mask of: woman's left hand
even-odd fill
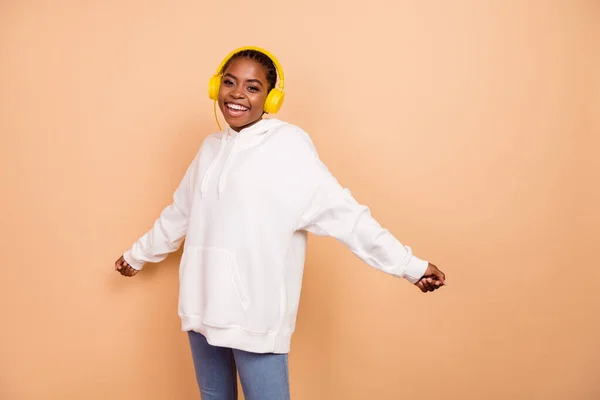
[[[430,262],[424,275],[415,285],[423,292],[431,292],[445,285],[446,281],[445,274],[434,265]]]

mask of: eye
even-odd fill
[[[260,89],[256,86],[249,86],[248,89],[249,91],[254,92],[258,92],[259,90]]]
[[[224,81],[223,79],[223,84],[227,86],[229,86],[233,85],[233,82],[229,79],[225,79]]]

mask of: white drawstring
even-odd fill
[[[225,148],[225,142],[228,134],[229,133],[225,132],[222,137],[219,151],[217,155],[207,170],[202,181],[201,188],[201,198],[204,198],[206,193],[208,181],[219,159]]]
[[[218,186],[218,196],[219,200],[226,188],[227,182],[228,170],[232,161],[236,156],[235,152],[242,133],[238,131],[236,135],[231,135],[231,129],[229,126],[223,134],[223,135],[218,153],[208,168],[202,180],[201,187],[201,198],[204,198],[208,189],[208,185],[210,178],[220,159],[226,147],[226,140],[229,135],[234,136],[234,141],[231,148],[219,177]],[[253,131],[245,132],[244,136],[261,134],[266,132],[269,130],[257,126],[252,128]]]
[[[220,199],[221,194],[224,192],[226,185],[226,181],[227,171],[230,161],[235,155],[234,153],[236,144],[238,140],[241,135],[238,133],[235,138],[233,143],[232,148],[228,156],[220,176],[218,184],[218,198]]]

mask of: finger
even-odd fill
[[[432,285],[435,291],[436,290],[443,286],[444,284],[442,280],[440,279],[434,279],[434,283],[433,281]]]
[[[426,278],[424,279],[421,280],[421,281],[423,285],[426,290],[426,291],[430,291],[432,290],[430,285],[429,284],[429,283]]]
[[[440,270],[436,268],[436,269],[433,274],[433,275],[435,279],[441,281],[443,284],[445,281],[445,274]]]
[[[434,291],[436,289],[435,282],[435,277],[428,277],[427,280],[427,284],[429,285],[430,291]]]
[[[415,285],[424,293],[427,291],[424,286],[422,281],[418,281]]]
[[[428,277],[427,282],[430,288],[430,291],[433,291],[437,289],[437,287],[435,285],[435,279],[433,278],[429,278]]]
[[[438,280],[442,282],[444,282],[444,278],[445,278],[443,273],[442,272],[438,270],[434,275],[434,277]]]
[[[123,256],[122,256],[118,258],[118,259],[115,263],[115,267],[117,270],[121,270],[123,268],[124,264],[127,264]]]

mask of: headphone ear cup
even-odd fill
[[[284,99],[285,95],[283,91],[277,88],[273,88],[269,93],[265,101],[264,107],[264,111],[269,114],[276,114],[282,106]]]
[[[209,81],[209,85],[208,90],[209,98],[212,100],[217,101],[218,99],[219,90],[220,90],[221,79],[220,75],[214,75]]]

